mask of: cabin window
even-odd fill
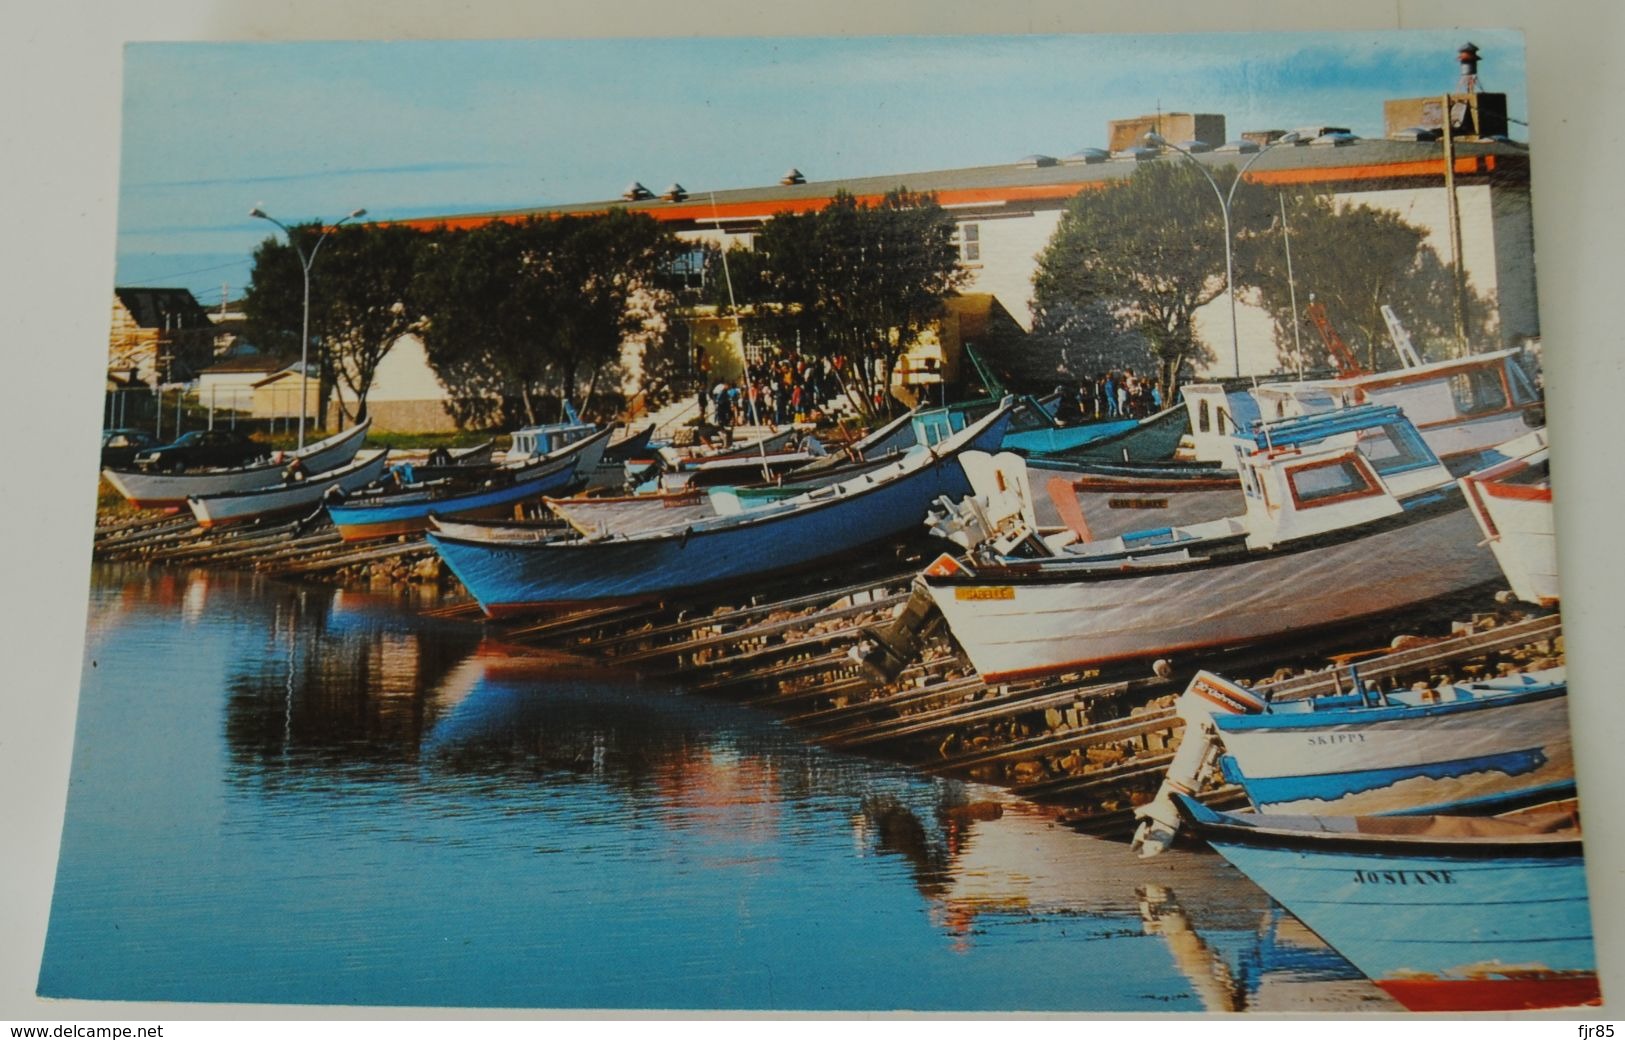
[[[1508,364],[1506,371],[1512,391],[1512,398],[1515,405],[1522,406],[1536,403],[1539,399],[1539,394],[1527,372],[1515,360]]]
[[[1199,401],[1198,416],[1198,431],[1204,433],[1210,432],[1210,416],[1209,403],[1206,399]]]
[[[1498,369],[1480,368],[1451,376],[1451,389],[1457,412],[1464,415],[1470,415],[1504,409],[1508,405],[1505,389]]]
[[[1236,456],[1243,490],[1246,497],[1263,500],[1264,496],[1255,470],[1248,463],[1246,454],[1241,447],[1236,447]]]
[[[1358,439],[1358,449],[1379,474],[1389,474],[1431,465],[1435,462],[1435,457],[1412,427],[1383,426],[1360,432]]]
[[[1352,459],[1344,458],[1303,466],[1288,472],[1287,477],[1294,499],[1300,507],[1311,507],[1347,498],[1377,493],[1377,489]]]
[[[1225,432],[1227,424],[1232,431],[1236,428],[1231,420],[1229,414],[1225,408],[1219,407],[1216,412],[1216,429],[1221,433]]]

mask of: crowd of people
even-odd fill
[[[699,421],[724,428],[742,425],[768,424],[781,425],[793,422],[815,421],[827,402],[843,392],[842,359],[814,358],[801,353],[748,363],[743,379],[738,384],[722,378],[713,385],[702,385],[698,397]]]
[[[1065,424],[1092,420],[1142,418],[1161,410],[1164,403],[1160,389],[1154,380],[1138,377],[1131,368],[1098,374],[1092,379],[1086,379],[1078,386],[1062,385],[1057,387],[1056,418]]]

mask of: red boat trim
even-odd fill
[[[1601,1004],[1601,991],[1595,973],[1572,972],[1528,977],[1469,979],[1397,979],[1377,980],[1376,985],[1410,1010],[1427,1012],[1528,1010]]]
[[[1484,494],[1499,499],[1552,502],[1550,486],[1508,484],[1495,481],[1476,482]]]

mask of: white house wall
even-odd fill
[[[1047,246],[1060,222],[1061,209],[1046,209],[1010,215],[981,215],[960,217],[962,239],[964,224],[975,224],[978,229],[979,260],[965,263],[971,275],[961,291],[992,294],[1025,331],[1031,331],[1033,322],[1032,301],[1032,281],[1039,255]]]

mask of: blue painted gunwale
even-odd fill
[[[964,440],[929,463],[895,477],[863,477],[844,485],[845,495],[831,490],[826,498],[787,502],[695,524],[600,540],[486,541],[430,532],[429,541],[488,614],[607,602],[629,602],[797,569],[918,528],[932,503],[940,496],[961,497],[971,492],[957,455],[966,450],[988,451],[999,444],[1009,420],[1009,409],[1001,409],[961,433]]]
[[[451,517],[469,511],[486,509],[538,498],[569,486],[575,476],[575,465],[568,460],[563,465],[529,478],[521,478],[506,486],[435,497],[431,491],[408,489],[400,495],[384,496],[377,504],[328,505],[328,511],[335,525],[341,528],[421,519],[426,521],[431,513]]]
[[[1382,705],[1275,713],[1213,715],[1214,725],[1222,732],[1282,730],[1306,730],[1444,716],[1502,706],[1530,703],[1567,695],[1567,684],[1554,682],[1503,692],[1481,693],[1469,698],[1422,705]]]

